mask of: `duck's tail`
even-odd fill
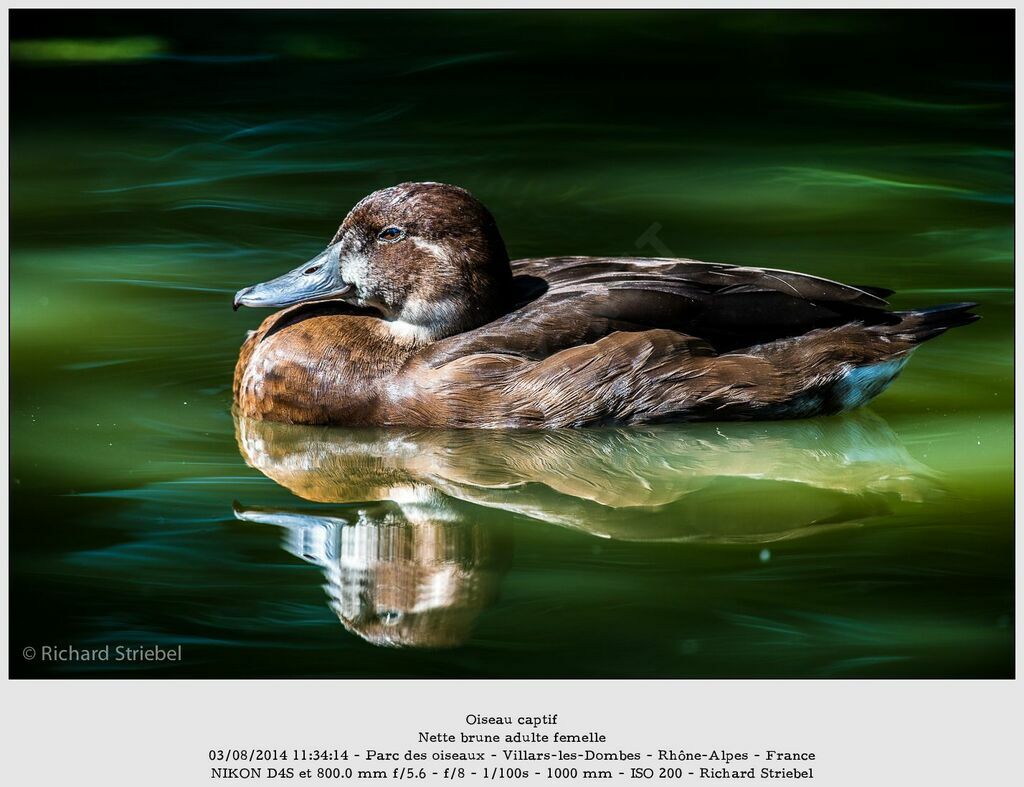
[[[967,325],[980,319],[980,315],[971,312],[979,304],[972,302],[959,302],[893,313],[901,318],[899,322],[891,325],[877,326],[877,329],[891,336],[916,345],[940,335],[951,328]]]
[[[918,345],[943,333],[949,329],[976,321],[980,317],[970,311],[978,304],[964,302],[891,313],[891,322],[867,326],[857,323],[810,333],[799,339],[767,345],[759,356],[770,362],[777,373],[769,379],[782,383],[780,392],[755,387],[752,392],[761,408],[753,417],[795,418],[844,412],[862,406],[884,391],[899,374]]]

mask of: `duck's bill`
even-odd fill
[[[351,520],[341,517],[326,515],[318,515],[296,511],[289,511],[285,509],[257,506],[245,506],[236,500],[232,507],[235,518],[241,521],[263,524],[270,524],[292,529],[336,525],[343,526],[352,524]]]
[[[269,281],[253,285],[238,291],[234,297],[233,307],[236,311],[241,306],[258,308],[283,307],[301,303],[343,298],[351,294],[355,288],[341,278],[339,270],[337,243],[313,259],[306,262],[289,272]]]

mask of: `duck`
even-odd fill
[[[978,319],[975,303],[961,302],[901,311],[889,309],[887,288],[846,284],[805,273],[689,259],[567,256],[511,260],[494,218],[482,202],[462,187],[433,182],[407,182],[373,192],[352,207],[324,251],[282,276],[238,290],[232,307],[276,308],[242,344],[233,379],[234,411],[241,417],[294,424],[415,428],[542,429],[648,425],[674,422],[795,419],[842,413],[865,405],[890,386],[919,344]]]

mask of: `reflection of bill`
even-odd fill
[[[512,551],[509,526],[481,522],[481,507],[514,513],[604,538],[639,541],[681,541],[758,544],[808,535],[826,528],[848,527],[889,512],[896,503],[918,501],[938,490],[933,472],[912,458],[886,423],[868,410],[845,417],[773,424],[699,424],[659,428],[530,432],[340,429],[237,420],[237,438],[245,461],[298,496],[315,502],[355,504],[334,517],[322,512],[236,508],[237,518],[286,526],[288,550],[324,569],[333,606],[346,628],[377,644],[435,647],[456,646],[468,638],[474,618],[497,598],[497,586]]]

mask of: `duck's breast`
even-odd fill
[[[244,343],[235,374],[235,401],[241,415],[291,423],[369,425],[382,423],[381,408],[387,404],[388,393],[403,357],[380,338],[379,319],[360,315],[315,313],[301,319],[269,320]]]

